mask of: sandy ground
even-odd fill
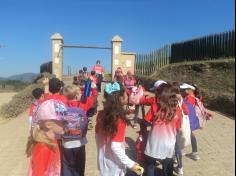
[[[205,129],[197,132],[197,136],[201,160],[195,162],[185,157],[184,160],[184,170],[186,176],[234,176],[235,168],[235,121],[224,116],[218,113],[214,113],[216,117],[211,121],[210,121]],[[27,165],[24,153],[26,140],[28,135],[28,124],[27,113],[24,113],[17,118],[9,121],[0,121],[0,176],[22,176],[26,175]],[[86,147],[87,153],[86,176],[98,176],[96,160],[96,150],[94,130],[88,131],[88,139],[89,143]],[[130,127],[127,128],[127,143],[131,146],[129,152],[133,158],[134,156],[133,144],[137,137],[136,131]],[[0,105],[10,100],[13,95],[12,93],[0,93]],[[187,148],[186,151],[189,152],[191,148]],[[98,100],[101,102],[101,98]]]

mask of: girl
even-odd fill
[[[87,144],[87,139],[88,138],[84,137],[81,139],[64,139],[63,137],[62,144],[62,175],[65,176],[84,176],[85,169],[86,155],[85,145]],[[93,107],[97,96],[93,97],[91,96],[86,99],[88,100],[84,103],[80,102],[81,93],[78,87],[69,85],[65,87],[64,91],[64,95],[68,98],[68,106],[71,108],[79,108],[86,112],[91,108]]]
[[[60,176],[61,165],[60,164],[60,158],[59,147],[57,143],[56,136],[65,134],[63,129],[64,127],[62,120],[62,116],[58,115],[61,113],[57,111],[59,107],[63,107],[63,104],[57,103],[53,100],[49,100],[44,102],[39,106],[37,108],[34,114],[33,119],[33,125],[31,135],[28,140],[26,152],[27,156],[30,157],[29,171],[28,176]]]
[[[195,161],[200,159],[199,155],[198,154],[198,148],[196,136],[195,137],[194,131],[200,129],[200,126],[198,118],[196,114],[196,112],[194,108],[196,105],[196,98],[194,92],[196,89],[195,87],[189,84],[183,83],[180,87],[183,91],[182,93],[184,98],[184,102],[185,102],[188,108],[190,121],[191,135],[191,141],[192,149],[192,153],[187,156],[194,160],[196,160]]]
[[[153,125],[148,137],[147,143],[145,151],[147,168],[146,171],[148,176],[156,176],[156,161],[159,160],[162,162],[163,168],[162,172],[164,176],[169,176],[173,175],[173,159],[175,147],[176,139],[177,129],[179,129],[181,125],[181,117],[182,115],[180,110],[178,107],[178,100],[176,95],[173,89],[173,86],[167,83],[163,88],[161,93],[156,101],[152,104],[150,112],[146,115],[145,120]]]
[[[117,77],[124,77],[124,75],[121,67],[118,67],[115,72],[115,74],[113,80],[115,83],[117,81]]]
[[[126,88],[131,89],[135,86],[136,82],[136,81],[133,76],[131,71],[128,71],[126,76],[124,82]]]
[[[182,156],[185,154],[182,152],[185,146],[184,145],[186,144],[181,144],[182,141],[180,140],[182,133],[182,131],[178,130],[177,131],[176,143],[175,148],[175,154],[177,161],[178,166],[175,169],[174,167],[175,172],[179,175],[183,175],[183,171]],[[178,101],[178,105],[180,109],[182,112],[183,116],[187,116],[188,118],[188,110],[186,105],[183,100],[180,89],[180,85],[176,82],[172,83],[172,84],[174,87],[174,91],[177,97]],[[187,132],[190,132],[190,126],[189,121],[187,121],[189,129],[184,129],[189,131]],[[186,139],[185,140],[184,142],[190,142],[190,138]],[[184,119],[182,119],[181,121],[182,123]]]
[[[125,153],[125,132],[126,126],[128,122],[126,118],[126,114],[124,109],[124,105],[127,104],[128,99],[124,89],[122,85],[117,82],[113,84],[107,84],[105,90],[105,97],[106,101],[104,103],[104,110],[100,111],[97,117],[96,132],[96,139],[98,151],[98,165],[100,172],[101,176],[124,176],[126,172],[126,168],[130,169],[138,174],[141,174],[143,169],[137,164],[128,157]]]
[[[138,126],[138,118],[140,107],[140,105],[135,105],[134,120],[134,124],[133,128],[136,129]],[[136,82],[136,85],[137,89],[142,89],[142,90],[144,94],[143,95],[143,99],[147,94],[145,91],[145,89],[142,85],[142,81],[139,77]],[[142,108],[142,111],[144,111],[144,105]]]

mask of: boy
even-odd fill
[[[31,129],[32,123],[32,119],[33,113],[35,109],[35,108],[39,103],[43,101],[44,97],[44,90],[40,88],[35,88],[32,92],[32,94],[35,100],[31,105],[29,111],[29,129]]]

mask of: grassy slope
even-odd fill
[[[146,88],[150,88],[155,80],[160,79],[171,81],[184,82],[189,82],[197,84],[200,89],[201,89],[205,102],[208,107],[221,112],[235,116],[235,107],[234,109],[235,103],[235,59],[229,59],[225,60],[210,61],[194,62],[189,62],[170,65],[160,70],[156,73],[150,76],[144,78],[144,83]]]

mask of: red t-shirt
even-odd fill
[[[29,109],[29,111],[28,116],[31,117],[32,117],[34,110],[37,105],[36,103],[32,103]]]
[[[192,105],[195,106],[196,104],[196,99],[194,95],[189,95],[186,97],[186,101]]]
[[[31,165],[31,169],[32,175],[30,176],[60,176],[61,165],[59,148],[56,141],[55,140],[56,147],[54,148],[50,148],[47,144],[41,143],[37,143],[34,147],[32,151]]]
[[[90,75],[89,77],[93,83],[97,84],[98,82],[97,78],[94,74],[94,76]]]
[[[186,115],[190,114],[189,113],[187,106],[183,101],[182,103],[182,109],[184,114]]]
[[[82,109],[86,112],[94,106],[95,101],[94,97],[90,97],[92,96],[88,97],[85,103],[81,102],[77,100],[68,100],[67,106],[68,105],[70,107],[78,107]]]

